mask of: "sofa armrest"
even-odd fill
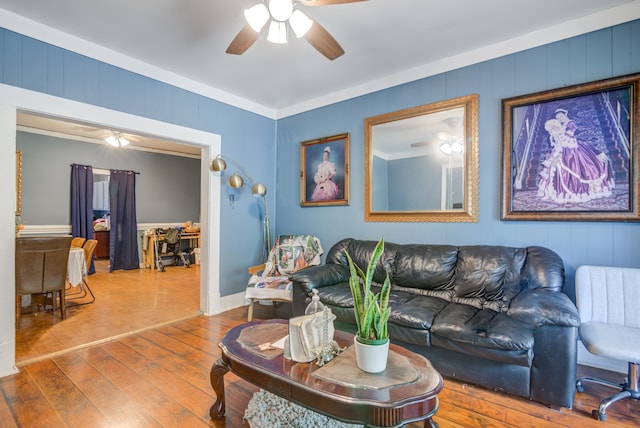
[[[292,290],[293,294],[292,298],[293,312],[293,316],[303,315],[306,307],[306,300],[310,292],[315,288],[321,288],[343,282],[348,281],[350,273],[348,267],[340,264],[324,264],[326,265],[313,266],[303,269],[294,273],[291,278],[293,283]]]
[[[579,327],[580,320],[576,306],[564,293],[555,291],[542,289],[532,290],[526,289],[516,296],[512,301],[507,314],[513,318],[534,326],[544,325],[549,326],[574,327]]]

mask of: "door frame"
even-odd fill
[[[221,150],[221,136],[216,134],[155,120],[7,85],[0,83],[0,170],[6,171],[4,179],[0,181],[0,193],[5,201],[0,210],[0,238],[2,242],[13,243],[15,239],[15,203],[5,203],[9,200],[16,201],[16,165],[15,161],[17,120],[17,111],[57,117],[63,120],[89,122],[106,128],[121,129],[130,132],[156,136],[201,148],[200,207],[201,246],[200,287],[200,311],[206,315],[211,315],[222,311],[219,274],[220,222],[220,177],[210,172],[210,162]],[[5,280],[0,287],[0,377],[17,372],[15,359],[15,245],[0,246],[0,271]]]

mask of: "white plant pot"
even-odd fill
[[[369,373],[379,373],[385,370],[387,364],[389,345],[389,339],[384,344],[376,345],[371,345],[362,343],[357,340],[357,336],[354,339],[354,344],[357,362],[358,367],[362,370]]]

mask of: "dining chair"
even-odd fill
[[[81,248],[85,242],[86,240],[86,238],[82,237],[74,237],[71,242],[71,246]]]
[[[29,294],[45,294],[51,292],[54,312],[56,307],[56,301],[59,297],[61,319],[66,320],[65,293],[67,266],[72,236],[44,236],[42,237],[17,237],[15,243],[15,278],[16,300],[16,327],[20,325],[21,307],[21,296]]]
[[[77,306],[88,304],[95,302],[95,296],[90,287],[87,280],[87,271],[92,262],[95,249],[98,243],[98,241],[94,239],[90,239],[85,242],[83,247],[84,253],[85,267],[85,271],[83,274],[82,281],[79,285],[80,290],[72,294],[72,297],[68,297],[67,301],[68,300],[74,300],[81,299],[86,297],[88,293],[91,297],[89,301],[77,303],[74,302],[74,305]]]

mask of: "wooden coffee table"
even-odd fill
[[[252,322],[237,326],[228,332],[219,344],[223,356],[211,367],[210,380],[217,399],[209,411],[212,419],[223,418],[225,411],[224,375],[229,371],[257,386],[290,401],[344,422],[362,424],[373,427],[397,427],[413,421],[424,420],[424,427],[438,427],[433,419],[438,407],[437,395],[443,388],[443,379],[427,359],[392,343],[389,348],[415,369],[415,380],[378,388],[365,388],[321,377],[315,372],[322,368],[313,363],[297,363],[284,358],[281,351],[269,351],[272,355],[260,354],[256,347],[248,346],[243,334],[263,327],[284,337],[287,333],[288,320],[269,320]],[[336,330],[334,337],[342,347],[353,344],[353,334]],[[384,377],[388,370],[379,374],[361,374],[365,376]],[[325,368],[338,360],[333,360]]]

